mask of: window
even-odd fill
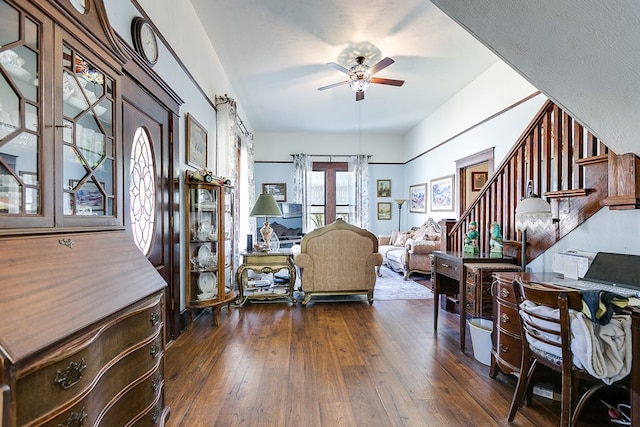
[[[141,128],[137,128],[132,147],[130,167],[130,211],[132,234],[136,244],[143,254],[147,255],[151,247],[156,214],[156,204],[155,167],[150,142],[146,132]]]
[[[314,162],[311,175],[310,202],[307,219],[307,230],[312,230],[333,222],[338,218],[342,219],[349,223],[349,179],[348,164],[345,162]]]

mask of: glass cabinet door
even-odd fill
[[[61,98],[63,102],[63,185],[64,189],[63,208],[64,215],[114,216],[114,206],[115,151],[113,118],[114,114],[114,79],[80,53],[65,44],[62,50],[62,89]]]
[[[236,289],[235,284],[235,239],[234,235],[235,231],[234,198],[233,189],[229,187],[224,187],[224,243],[225,247],[224,251],[225,257],[225,272],[224,276],[225,280],[225,294],[228,294]]]
[[[30,16],[10,5],[5,0],[0,0],[0,216],[13,215],[31,217],[43,214],[42,189],[41,185],[42,179],[42,140],[40,130],[42,97],[40,76],[41,58],[39,41],[41,37],[41,28]]]

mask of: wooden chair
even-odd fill
[[[569,309],[580,311],[582,307],[582,299],[579,291],[553,288],[535,283],[523,283],[517,280],[513,282],[514,294],[520,310],[520,323],[522,331],[522,354],[520,375],[508,416],[508,422],[513,421],[517,409],[522,406],[525,396],[530,396],[533,385],[531,379],[539,363],[561,374],[561,427],[576,425],[586,402],[606,384],[573,364],[572,360]],[[531,302],[537,305],[559,310],[559,317],[541,315],[539,311],[532,310],[525,301]],[[561,358],[555,357],[531,345],[528,340],[532,336],[549,348],[556,348]],[[621,387],[629,391],[622,381],[610,385]],[[590,384],[584,393],[580,394],[582,383]],[[524,312],[529,316],[521,316]]]

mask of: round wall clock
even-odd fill
[[[132,22],[132,36],[135,50],[143,57],[148,64],[152,66],[157,62],[159,53],[158,50],[158,45],[156,35],[152,27],[144,18],[136,17]]]

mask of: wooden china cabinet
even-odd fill
[[[102,0],[0,0],[0,269],[0,387],[8,401],[0,411],[1,426],[164,425],[169,410],[164,404],[165,282],[125,231],[123,216],[121,117],[120,78],[126,58],[110,29]]]
[[[214,311],[214,322],[217,324],[221,307],[226,304],[228,308],[237,296],[237,289],[234,278],[235,264],[234,252],[235,216],[233,187],[193,180],[191,172],[186,172],[186,233],[188,244],[186,251],[186,279],[185,277],[187,305],[190,311],[190,323],[192,323],[194,310],[210,308]]]

